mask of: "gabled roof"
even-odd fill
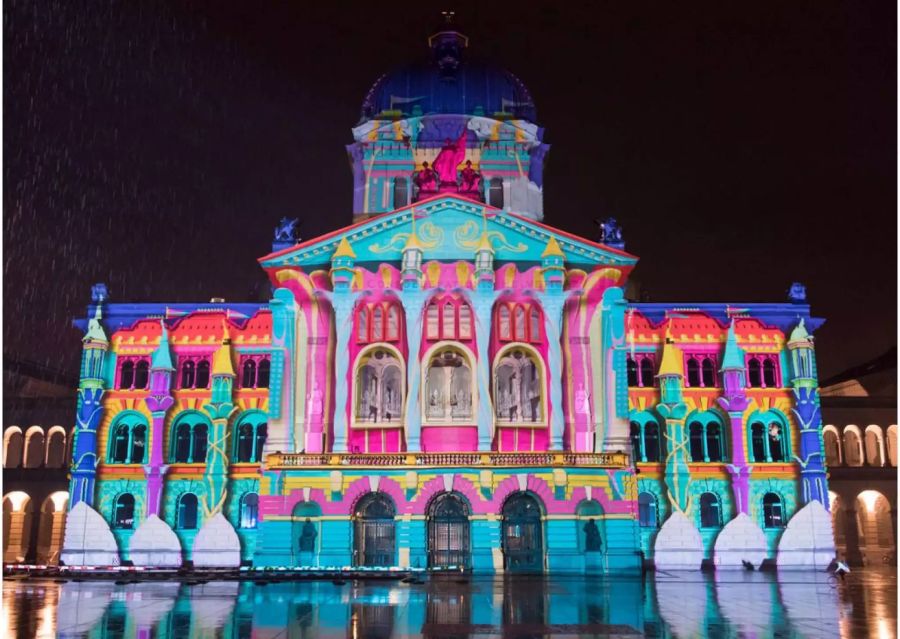
[[[403,249],[414,231],[426,258],[441,261],[472,260],[486,232],[498,262],[538,263],[551,238],[558,244],[568,266],[591,269],[597,266],[632,267],[637,261],[637,256],[571,234],[524,217],[452,194],[441,194],[406,207],[362,221],[262,257],[258,260],[265,269],[292,267],[306,269],[328,268],[338,246],[346,240],[352,247],[357,263],[400,261]]]

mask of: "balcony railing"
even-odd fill
[[[354,453],[290,454],[278,453],[267,455],[266,468],[281,469],[315,467],[433,467],[450,466],[495,467],[539,466],[624,468],[627,463],[627,454],[618,452],[598,453],[568,452],[528,452],[516,453],[494,452],[463,452],[459,453],[380,453],[366,454]]]

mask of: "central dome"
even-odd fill
[[[532,98],[524,84],[512,73],[487,63],[465,60],[464,51],[468,45],[468,38],[457,31],[445,30],[432,35],[428,41],[432,53],[431,60],[410,64],[385,74],[376,81],[368,92],[362,106],[362,121],[434,114],[453,114],[518,119],[536,122],[536,113]]]

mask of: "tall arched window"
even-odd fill
[[[524,349],[514,348],[506,351],[498,360],[494,372],[494,400],[497,420],[510,423],[540,423],[544,421],[542,365],[537,355]]]
[[[59,468],[65,465],[66,439],[66,435],[62,427],[57,426],[50,429],[47,439],[45,465],[49,468]]]
[[[898,464],[897,437],[897,425],[890,425],[887,430],[887,442],[886,440],[887,457],[891,466],[896,467]]]
[[[751,421],[750,434],[751,444],[750,448],[751,454],[751,461],[758,462],[784,462],[790,459],[790,435],[786,420],[775,412],[771,411],[767,413],[755,415]]]
[[[771,353],[756,353],[747,355],[748,383],[750,387],[776,388],[779,387],[778,362],[778,355]]]
[[[713,423],[708,423],[706,430],[706,438],[707,460],[714,462],[722,461],[725,459],[724,454],[723,429],[719,424]]]
[[[641,527],[650,527],[654,528],[658,527],[658,514],[657,501],[654,495],[648,492],[641,492],[638,497],[639,523]]]
[[[400,305],[393,301],[379,301],[359,304],[356,311],[356,327],[357,343],[362,344],[382,342],[394,342],[400,340],[401,312]]]
[[[782,528],[784,524],[782,499],[777,494],[769,492],[765,494],[763,499],[764,525],[765,528]]]
[[[40,468],[44,462],[44,431],[38,426],[32,426],[25,432],[25,449],[24,462],[23,466],[26,468]]]
[[[716,371],[715,360],[711,357],[706,357],[702,359],[701,370],[701,385],[708,388],[715,387],[716,385]]]
[[[501,178],[491,178],[488,183],[489,184],[488,193],[488,204],[493,207],[498,208],[503,208],[504,203],[503,182]]]
[[[270,373],[271,365],[269,357],[265,357],[260,359],[257,370],[257,379],[256,388],[269,388],[270,382]]]
[[[205,389],[209,387],[210,377],[210,363],[208,359],[204,358],[197,363],[196,384],[196,388],[201,389]]]
[[[515,341],[533,343],[540,343],[543,338],[543,314],[537,303],[525,302],[500,302],[497,307],[495,314],[496,322],[496,333],[500,341]]]
[[[854,425],[850,425],[845,427],[843,435],[845,460],[847,465],[856,467],[863,466],[864,458],[860,433],[858,428]]]
[[[149,361],[142,359],[135,365],[135,372],[134,389],[146,389],[149,381]]]
[[[639,369],[640,373],[639,386],[646,387],[653,387],[655,379],[654,374],[655,367],[654,364],[654,360],[652,356],[644,356],[640,358],[640,365]]]
[[[627,359],[627,379],[629,387],[638,387],[638,369],[637,362],[629,356]]]
[[[243,388],[247,388],[255,386],[256,378],[256,363],[253,359],[249,358],[243,362],[242,369],[242,374],[241,385]]]
[[[385,331],[385,341],[397,341],[400,337],[400,307],[396,304],[389,304],[387,310],[387,319]]]
[[[461,350],[450,346],[437,351],[431,355],[424,373],[425,379],[423,386],[423,403],[426,422],[434,423],[470,422],[474,419],[473,384],[472,366],[469,357]]]
[[[687,382],[689,387],[700,387],[700,367],[698,362],[694,357],[689,357],[687,364]]]
[[[177,507],[177,511],[176,528],[183,530],[194,530],[198,528],[198,497],[192,493],[185,493],[178,498]]]
[[[134,525],[135,497],[128,493],[120,495],[116,500],[114,507],[114,528],[119,529],[133,529]]]
[[[366,352],[358,360],[355,379],[355,391],[356,403],[355,418],[357,422],[375,423],[400,422],[405,392],[403,381],[404,364],[396,353],[390,350],[377,348]]]
[[[409,205],[409,183],[407,177],[395,177],[393,180],[393,208],[396,209]]]
[[[4,451],[4,468],[17,468],[21,466],[23,462],[24,442],[24,435],[19,427],[14,426],[7,429],[4,433],[4,438],[5,442]]]
[[[689,440],[691,462],[719,462],[725,460],[725,447],[723,431],[723,424],[718,416],[710,411],[693,413],[688,422]]]
[[[763,380],[766,387],[773,388],[777,386],[776,369],[776,365],[773,359],[768,358],[763,361]]]
[[[243,495],[240,501],[240,520],[239,524],[241,529],[253,529],[257,528],[258,520],[258,494],[254,493],[248,493]]]
[[[193,388],[196,380],[196,363],[192,360],[185,360],[181,366],[181,371],[180,388]]]
[[[134,361],[127,360],[122,362],[120,367],[119,386],[120,389],[131,389],[134,385],[134,372],[135,365]]]
[[[635,462],[658,462],[660,458],[660,449],[661,451],[659,428],[656,418],[649,413],[635,413],[630,423],[630,434]]]
[[[695,421],[689,424],[689,436],[691,461],[696,462],[701,462],[705,461],[704,448],[704,425],[699,422]]]
[[[717,528],[722,526],[722,520],[721,505],[717,496],[709,492],[701,494],[700,503],[700,516],[702,528]]]
[[[205,463],[208,441],[208,424],[205,418],[198,413],[189,412],[175,419],[173,430],[171,457],[174,463]]]
[[[145,464],[145,458],[147,427],[143,417],[136,413],[126,412],[115,421],[109,432],[111,437],[107,463],[116,464]]]
[[[659,426],[656,422],[648,422],[644,424],[644,429],[646,456],[647,462],[656,462],[660,461],[661,441]]]
[[[754,358],[749,360],[748,367],[748,382],[750,387],[762,387],[762,379],[761,364],[759,360]]]
[[[632,447],[633,460],[636,462],[645,460],[642,439],[642,432],[641,425],[633,420],[630,424],[630,436]]]
[[[840,442],[838,435],[832,426],[827,426],[823,432],[823,438],[826,460],[826,464],[831,467],[838,466],[841,464]]]
[[[876,425],[870,425],[866,428],[864,437],[865,445],[865,457],[867,465],[879,467],[884,465],[883,446],[883,437],[880,428]]]
[[[250,412],[238,418],[235,433],[235,443],[234,460],[239,463],[256,463],[262,461],[264,446],[267,434],[267,425],[265,413],[260,412]]]

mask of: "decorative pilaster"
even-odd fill
[[[69,510],[83,500],[88,506],[93,506],[96,469],[98,461],[97,448],[97,430],[102,414],[102,399],[104,392],[104,370],[106,355],[109,348],[109,342],[101,324],[102,305],[108,294],[105,284],[97,284],[92,289],[92,299],[95,303],[94,316],[89,322],[87,331],[83,338],[83,353],[78,395],[77,423],[73,451]]]
[[[421,448],[421,408],[420,404],[421,362],[419,356],[422,334],[422,311],[427,295],[419,289],[417,279],[414,288],[409,280],[405,280],[402,301],[405,317],[407,348],[407,393],[404,420],[406,427],[406,440],[407,450],[411,452],[419,452]]]
[[[738,512],[749,515],[749,476],[752,468],[747,461],[746,442],[743,415],[749,405],[749,401],[744,391],[745,385],[745,362],[743,350],[737,345],[734,320],[731,321],[720,371],[723,375],[723,396],[717,399],[717,403],[729,415],[732,450],[731,463],[726,466],[731,476],[732,488]]]
[[[540,296],[544,314],[544,327],[548,349],[548,366],[550,425],[550,450],[563,450],[563,434],[565,423],[563,412],[562,387],[562,362],[561,329],[562,315],[565,299],[563,290],[565,282],[564,254],[555,238],[551,236],[542,255],[542,273],[545,284],[545,291]]]
[[[147,484],[146,516],[161,514],[161,500],[163,489],[163,480],[168,467],[164,464],[163,445],[166,413],[174,403],[171,391],[171,376],[175,369],[172,363],[168,335],[165,325],[161,320],[162,331],[159,345],[152,357],[150,375],[150,392],[145,401],[147,407],[151,414],[150,461],[144,468]]]
[[[224,334],[222,344],[213,356],[211,376],[212,380],[212,391],[210,403],[204,406],[204,410],[209,416],[212,424],[206,458],[206,467],[204,471],[204,481],[207,489],[203,499],[204,516],[207,520],[222,511],[227,495],[227,477],[229,464],[228,445],[228,427],[230,418],[236,409],[232,397],[235,374],[232,360],[231,345],[227,324],[223,320]]]
[[[282,451],[297,451],[301,449],[302,440],[300,436],[304,429],[304,412],[301,402],[296,401],[295,386],[295,349],[297,345],[296,332],[298,308],[293,292],[287,288],[278,288],[274,292],[269,304],[272,312],[272,338],[273,354],[269,395],[267,436],[264,450],[266,454]]]
[[[668,331],[658,375],[660,384],[661,402],[657,407],[657,411],[666,420],[666,446],[667,450],[665,470],[665,478],[669,499],[674,509],[685,514],[690,505],[690,497],[689,486],[691,478],[688,463],[688,439],[685,427],[687,408],[682,396],[683,358],[680,350],[675,344]]]
[[[492,288],[492,280],[484,280],[484,285],[480,282],[472,298],[472,305],[475,318],[475,331],[477,351],[477,371],[476,375],[478,392],[477,413],[478,451],[491,451],[494,432],[494,412],[491,400],[491,378],[490,339],[492,311],[496,299],[496,295]]]
[[[336,339],[335,350],[335,403],[333,452],[347,452],[348,432],[348,411],[349,343],[352,332],[352,314],[356,298],[352,291],[352,283],[355,273],[354,266],[355,254],[345,236],[333,255],[331,276],[333,288],[332,304],[334,315]]]
[[[790,335],[787,346],[791,353],[793,373],[791,382],[795,399],[793,411],[800,428],[800,455],[797,460],[801,467],[801,502],[805,504],[815,499],[829,509],[827,481],[822,445],[821,422],[816,373],[814,363],[812,336],[807,332],[802,318]]]

